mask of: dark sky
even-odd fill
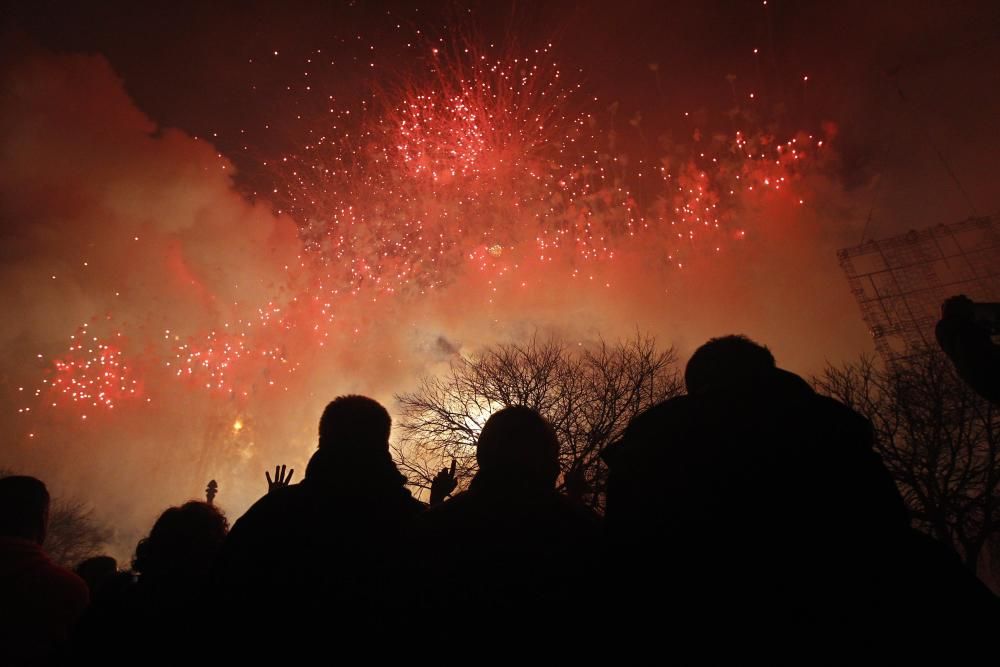
[[[317,48],[337,59],[337,67],[316,73],[341,98],[368,94],[372,79],[365,67],[370,57],[388,78],[404,74],[415,52],[404,47],[419,29],[426,40],[463,30],[489,40],[531,48],[551,40],[561,63],[606,105],[617,101],[625,119],[641,113],[647,137],[689,131],[680,114],[700,111],[707,125],[722,123],[735,98],[755,89],[762,113],[793,129],[808,129],[827,119],[839,124],[843,181],[849,187],[868,185],[877,173],[883,180],[873,198],[877,235],[1000,209],[1000,126],[1000,5],[993,2],[701,2],[624,2],[436,3],[365,2],[265,3],[132,2],[84,3],[34,2],[15,5],[8,14],[12,29],[49,50],[103,53],[121,77],[139,107],[158,123],[213,139],[222,151],[233,156],[240,150],[239,129],[258,127],[292,111],[279,94],[285,83],[294,82],[306,54]],[[256,132],[258,153],[280,150]]]
[[[298,468],[315,445],[315,417],[331,395],[361,392],[387,402],[447,362],[433,348],[443,339],[464,352],[540,329],[591,340],[648,331],[685,354],[711,336],[740,331],[769,345],[783,366],[804,374],[871,350],[871,340],[837,262],[837,249],[876,237],[1000,210],[1000,3],[722,1],[451,3],[300,3],[148,2],[62,3],[39,0],[6,5],[0,52],[0,299],[13,314],[0,325],[0,403],[21,406],[82,324],[105,338],[121,325],[147,383],[149,406],[134,402],[84,423],[72,408],[10,416],[2,431],[17,435],[10,465],[79,493],[124,528],[119,542],[129,550],[166,502],[199,495],[207,478],[220,480],[228,509],[239,511],[259,495],[260,468],[286,461]],[[272,369],[266,361],[242,366],[241,387],[254,389],[244,404],[174,379],[160,362],[176,351],[161,331],[194,343],[265,303],[299,294],[305,277],[287,269],[303,249],[295,222],[241,196],[269,173],[254,164],[301,146],[299,132],[318,126],[309,104],[333,94],[342,110],[429,69],[431,44],[441,36],[449,43],[462,36],[524,53],[551,42],[565,81],[582,84],[578,99],[603,133],[614,127],[620,152],[660,158],[671,141],[691,151],[695,133],[735,133],[732,108],[781,139],[837,126],[833,147],[801,183],[807,205],[776,199],[737,211],[751,231],[749,243],[729,243],[719,262],[711,255],[683,271],[667,265],[657,244],[621,244],[624,258],[589,264],[601,280],[576,282],[564,265],[526,269],[516,275],[548,289],[522,289],[509,279],[493,302],[490,277],[463,263],[440,298],[355,301],[341,295],[326,347],[301,325],[278,341],[302,372],[285,376],[287,393],[256,389]],[[235,191],[230,176],[217,152],[234,161],[240,173]],[[306,60],[319,50],[323,57],[305,77]],[[249,424],[237,437],[230,432],[236,417]],[[270,350],[269,329],[253,341]]]

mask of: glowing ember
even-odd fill
[[[103,342],[99,337],[90,334],[86,326],[80,328],[71,338],[72,342],[67,353],[51,362],[54,372],[51,378],[43,380],[44,387],[35,392],[36,396],[53,407],[61,405],[75,405],[85,409],[89,407],[113,409],[123,400],[141,396],[141,386],[127,363],[123,352],[117,344]],[[22,407],[22,412],[31,410]],[[86,413],[81,416],[86,419]]]

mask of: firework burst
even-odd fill
[[[34,395],[44,404],[112,408],[128,398],[144,396],[142,376],[170,377],[201,390],[240,400],[273,387],[287,387],[286,377],[301,368],[308,349],[325,346],[336,329],[359,331],[344,318],[345,305],[383,299],[417,299],[476,272],[492,292],[501,283],[526,285],[522,276],[559,272],[572,277],[586,275],[592,265],[615,262],[620,249],[638,245],[664,265],[682,268],[688,257],[720,252],[749,235],[738,214],[749,198],[779,196],[803,203],[794,186],[825,142],[803,132],[781,142],[771,133],[753,129],[703,138],[699,129],[685,150],[631,159],[616,146],[615,134],[579,82],[567,81],[548,46],[520,55],[464,45],[452,48],[428,47],[419,69],[352,112],[327,96],[328,110],[318,118],[307,118],[309,142],[265,165],[274,184],[267,189],[275,207],[297,221],[302,244],[297,264],[285,268],[295,276],[294,291],[262,304],[240,304],[221,327],[179,334],[167,331],[160,340],[138,342],[142,363],[127,363],[126,338],[103,344],[93,332],[78,332],[68,355],[52,359],[51,376]]]

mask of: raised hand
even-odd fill
[[[273,480],[267,471],[264,471],[268,486],[268,494],[280,488],[287,487],[290,483],[294,473],[294,469],[288,470],[286,477],[286,465],[276,466],[275,469],[275,475]]]
[[[456,460],[452,459],[450,470],[446,469],[442,469],[434,478],[431,483],[430,504],[432,507],[444,501],[446,497],[454,491],[458,484],[456,477]]]

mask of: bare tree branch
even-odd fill
[[[92,508],[80,500],[55,497],[51,502],[46,538],[44,546],[46,552],[54,562],[68,568],[73,568],[82,561],[93,556],[100,555],[113,537],[113,530],[106,524],[95,516]],[[0,468],[0,478],[18,474],[5,468]]]
[[[462,489],[476,472],[475,445],[478,434],[489,415],[505,406],[522,405],[536,409],[551,422],[560,440],[561,489],[569,472],[581,472],[591,491],[584,500],[597,510],[602,508],[607,474],[599,455],[606,446],[621,436],[631,419],[643,410],[681,392],[681,382],[673,349],[658,350],[654,338],[637,334],[633,339],[612,344],[602,340],[590,346],[573,346],[554,338],[495,346],[470,357],[457,359],[444,377],[425,378],[414,392],[396,396],[401,408],[400,431],[402,436],[393,449],[400,467],[414,486],[427,489],[435,474],[455,459]]]
[[[952,545],[962,556],[967,567],[976,572],[984,553],[997,546],[1000,520],[1000,411],[962,382],[947,359],[937,350],[929,349],[889,368],[878,367],[870,357],[839,367],[830,366],[814,382],[818,390],[838,399],[868,417],[874,425],[877,448],[894,479],[918,526]]]

